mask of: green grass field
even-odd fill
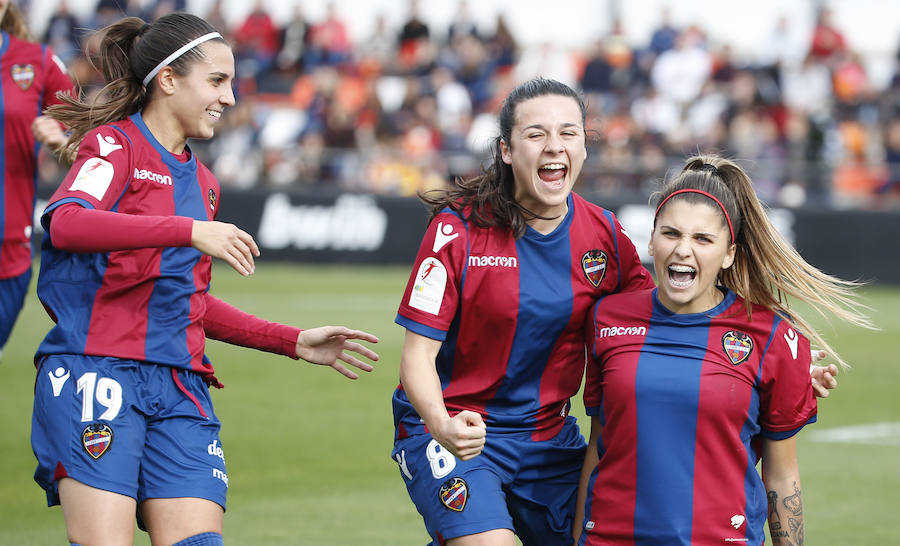
[[[253,277],[246,279],[220,266],[215,269],[213,293],[258,316],[301,326],[343,324],[373,332],[382,339],[376,347],[382,358],[375,371],[353,383],[334,371],[212,341],[207,349],[226,388],[212,393],[222,425],[222,439],[228,467],[230,492],[225,523],[226,541],[231,544],[374,545],[422,545],[428,540],[418,513],[409,501],[395,463],[389,458],[393,431],[389,396],[395,386],[403,330],[392,322],[408,273],[408,269],[351,266],[321,267],[261,263]],[[803,432],[799,440],[808,544],[849,545],[900,544],[900,529],[891,523],[900,504],[900,402],[895,391],[900,383],[900,367],[897,362],[900,333],[900,289],[870,288],[863,293],[882,332],[842,328],[823,330],[854,368],[843,373],[835,395],[820,403],[819,422]],[[32,294],[4,352],[0,372],[0,544],[50,545],[67,543],[60,507],[46,508],[44,494],[32,480],[34,461],[29,441],[34,372],[31,355],[51,323]],[[854,434],[825,434],[833,428],[889,423],[868,434],[861,428]],[[146,534],[136,532],[136,544],[149,544]],[[576,415],[583,415],[579,398],[575,400]]]

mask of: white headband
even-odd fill
[[[142,84],[145,88],[148,84],[162,68],[168,65],[173,61],[181,56],[186,52],[196,46],[202,43],[215,38],[222,38],[219,32],[213,32],[202,36],[186,44],[171,54],[157,65],[144,79]]]

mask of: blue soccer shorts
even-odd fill
[[[92,487],[132,497],[139,503],[146,499],[188,497],[207,499],[225,507],[227,484],[224,453],[219,437],[220,423],[214,413],[208,387],[198,373],[139,361],[80,355],[50,355],[41,360],[36,379],[31,442],[38,464],[34,479],[47,493],[48,506],[59,504],[58,479],[69,477]]]
[[[17,318],[21,311],[32,275],[30,268],[23,273],[15,277],[0,279],[0,352],[7,342]]]
[[[473,459],[462,461],[454,457],[428,434],[414,435],[395,442],[392,457],[398,465],[412,501],[422,516],[433,544],[442,544],[449,539],[496,529],[511,529],[526,546],[571,545],[578,482],[584,459],[586,444],[574,419],[569,417],[560,432],[552,439],[538,442],[531,440],[531,433],[493,433],[489,430],[483,453]]]

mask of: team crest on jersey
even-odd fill
[[[16,64],[11,67],[11,75],[14,82],[23,90],[27,90],[32,84],[34,80],[35,74],[33,66],[30,64],[22,65]]]
[[[83,430],[82,437],[82,445],[89,455],[94,459],[98,459],[108,451],[113,440],[113,430],[106,424],[98,423],[89,425]]]
[[[211,188],[210,188],[208,193],[208,197],[210,205],[211,210],[215,210],[216,203],[217,199],[216,195],[213,189]]]
[[[468,492],[468,487],[466,481],[458,477],[453,477],[442,484],[439,493],[440,500],[444,506],[453,511],[461,512],[464,508],[467,500]]]
[[[736,366],[747,360],[751,353],[753,348],[753,342],[750,336],[740,331],[730,330],[723,335],[722,342],[724,351],[732,363]]]
[[[582,256],[581,263],[584,274],[588,281],[597,289],[603,280],[606,271],[608,260],[606,253],[603,250],[593,249],[587,252]]]

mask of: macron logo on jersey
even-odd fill
[[[445,245],[459,236],[459,233],[453,233],[453,226],[449,224],[445,225],[441,222],[439,222],[436,232],[432,250],[436,253]]]
[[[637,327],[633,326],[628,327],[616,326],[611,326],[609,327],[604,327],[599,330],[597,337],[601,338],[625,335],[639,335],[641,336],[646,335],[646,327],[642,326]]]
[[[518,263],[517,258],[513,256],[469,256],[468,263],[469,267],[482,267],[486,266],[497,267],[503,267],[518,268]]]
[[[135,168],[133,176],[134,180],[149,180],[160,184],[172,186],[173,185],[172,178],[167,175],[163,175],[144,169],[139,169]]]

